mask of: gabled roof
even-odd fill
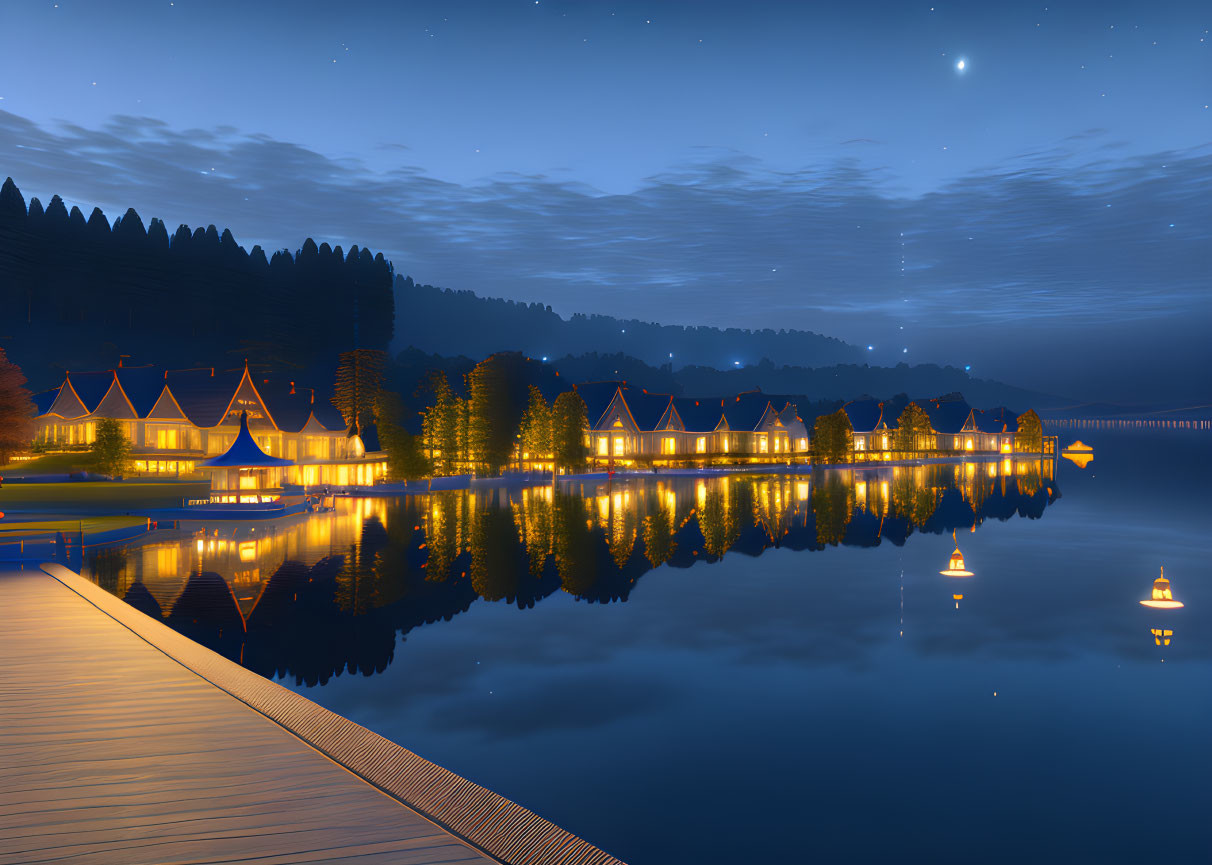
[[[670,400],[667,404],[664,412],[659,420],[655,429],[662,430],[685,430],[684,424],[674,405],[674,401]]]
[[[138,417],[143,418],[149,413],[162,393],[165,384],[163,370],[150,366],[143,367],[121,367],[114,371],[117,381]]]
[[[648,393],[640,389],[629,387],[622,387],[620,391],[632,416],[640,430],[647,431],[655,430],[670,405],[672,398],[669,394],[656,394]]]
[[[177,403],[189,421],[198,427],[215,427],[222,421],[233,398],[243,378],[243,372],[220,371],[205,368],[193,370],[172,371],[166,372],[166,383]]]
[[[196,464],[200,467],[218,468],[255,467],[276,467],[293,465],[294,461],[270,456],[264,453],[256,443],[248,429],[247,413],[241,411],[239,432],[232,444],[224,454]]]
[[[62,386],[50,390],[41,392],[33,395],[32,399],[36,407],[37,415],[45,415],[49,410],[59,395]]]
[[[880,428],[883,420],[883,403],[869,397],[848,402],[843,405],[843,410],[849,419],[854,432],[860,434],[867,434],[875,431]]]
[[[113,379],[113,371],[69,373],[66,378],[88,413],[92,413],[99,405],[111,386]]]
[[[1013,433],[1018,431],[1018,416],[1013,412],[1004,406],[982,411],[974,411],[974,419],[978,430],[985,433]]]
[[[586,404],[586,412],[590,427],[595,429],[605,413],[619,388],[625,385],[625,382],[615,381],[606,381],[602,382],[589,382],[577,384],[574,388]]]
[[[114,376],[105,396],[94,410],[95,413],[104,418],[133,419],[138,417],[137,413],[122,388],[116,376]]]
[[[754,431],[761,421],[770,403],[770,396],[759,391],[752,391],[739,394],[734,397],[724,398],[722,407],[725,418],[731,430],[736,431]]]
[[[780,420],[783,424],[791,438],[803,438],[808,436],[808,432],[804,421],[799,417],[796,405],[789,401],[779,415]]]
[[[944,434],[957,434],[961,432],[972,411],[969,405],[963,400],[929,400],[917,402],[930,419],[931,426],[934,432]]]
[[[687,431],[705,433],[713,432],[719,428],[720,423],[724,416],[723,399],[717,398],[698,399],[683,397],[673,399],[673,404]]]
[[[330,431],[336,432],[347,430],[347,425],[339,410],[329,400],[317,400],[312,407],[312,412],[316,419]]]

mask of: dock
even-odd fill
[[[0,862],[174,863],[228,862],[285,863],[506,863],[524,865],[621,865],[618,860],[520,806],[196,644],[60,565],[0,565],[0,599],[5,613],[0,644]]]

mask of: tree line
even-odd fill
[[[383,255],[354,245],[347,251],[308,238],[297,251],[244,249],[227,229],[180,226],[173,232],[157,217],[146,222],[132,207],[111,222],[98,207],[88,216],[55,194],[45,208],[37,197],[26,201],[10,177],[0,188],[0,336],[8,337],[10,353],[24,358],[28,374],[41,386],[50,386],[61,368],[112,368],[123,353],[142,361],[181,366],[213,362],[217,334],[230,352],[267,367],[328,368],[339,351],[360,347],[387,349],[394,332],[393,266]],[[43,356],[53,358],[45,370],[30,363]],[[54,353],[44,351],[47,340],[60,344]]]

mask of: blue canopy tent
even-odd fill
[[[197,464],[198,468],[211,471],[211,482],[212,492],[230,492],[259,497],[265,493],[278,490],[282,487],[283,468],[296,464],[292,460],[270,456],[259,447],[249,430],[246,412],[240,414],[240,429],[233,443],[223,454]]]

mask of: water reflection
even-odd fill
[[[504,601],[526,609],[559,590],[588,603],[626,602],[640,577],[659,567],[684,568],[730,555],[757,556],[770,549],[823,550],[831,546],[903,545],[914,532],[940,535],[1015,516],[1037,519],[1058,496],[1052,463],[1006,459],[998,462],[824,471],[809,475],[667,477],[610,483],[447,492],[397,498],[344,500],[336,513],[319,514],[269,526],[190,526],[145,545],[95,551],[85,561],[84,573],[146,613],[266,676],[290,676],[304,684],[322,684],[343,671],[373,675],[391,664],[399,635],[467,611],[475,601]]]

